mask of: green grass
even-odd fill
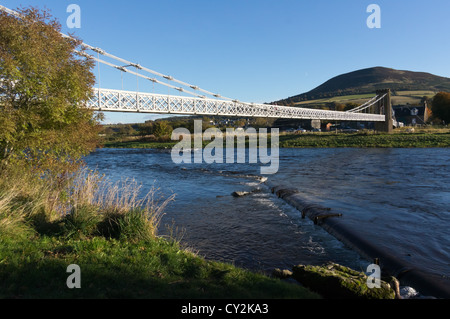
[[[394,134],[377,133],[365,131],[354,133],[314,133],[292,134],[280,134],[279,141],[280,148],[336,148],[340,147],[359,148],[415,148],[438,147],[450,147],[450,131],[447,129],[419,129],[414,133],[408,133],[403,129],[397,129]],[[175,146],[178,142],[141,142],[137,140],[132,141],[114,142],[105,143],[104,147],[111,148],[141,148],[170,149]],[[206,146],[209,142],[205,141],[202,146]],[[268,142],[270,146],[270,138]]]
[[[425,90],[418,90],[414,91],[396,91],[395,94],[397,96],[410,96],[422,98],[423,96],[427,96],[432,97],[436,94],[436,92]]]
[[[409,133],[383,134],[358,133],[348,134],[343,134],[323,133],[319,134],[284,135],[280,136],[280,147],[285,148],[336,148],[340,147],[355,148],[415,148],[438,147],[450,147],[450,133],[433,134],[427,133],[417,133],[413,134]]]
[[[177,143],[178,142],[143,142],[139,140],[136,140],[132,141],[122,141],[106,142],[103,147],[112,148],[137,148],[158,149],[170,149],[174,147]]]
[[[146,241],[129,241],[96,237],[86,240],[69,240],[58,237],[43,236],[29,240],[0,239],[0,298],[99,298],[103,299],[114,298],[148,298],[152,299],[207,298],[254,298],[258,299],[271,298],[317,298],[319,296],[300,286],[235,267],[230,264],[207,261],[186,250],[182,250],[177,243],[160,238]],[[65,283],[70,273],[65,272],[72,263],[81,267],[81,289],[69,289]]]

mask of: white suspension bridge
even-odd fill
[[[109,112],[124,112],[193,115],[208,115],[236,117],[260,117],[319,120],[375,122],[378,130],[387,131],[392,130],[392,112],[390,96],[390,89],[377,91],[375,96],[365,103],[349,111],[335,111],[243,102],[235,99],[227,98],[194,85],[185,82],[116,56],[96,47],[83,43],[81,45],[85,50],[75,52],[96,61],[99,67],[105,65],[135,76],[169,88],[189,96],[147,93],[137,91],[129,91],[100,88],[93,88],[93,94],[86,106],[96,111]],[[20,18],[21,14],[0,5],[1,10]],[[122,65],[116,64],[100,59],[100,55],[116,61]],[[61,33],[63,37],[70,38],[70,36]],[[87,54],[90,50],[95,54]]]

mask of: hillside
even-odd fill
[[[360,70],[340,75],[329,80],[311,91],[276,102],[276,103],[288,105],[293,104],[299,104],[299,102],[323,99],[328,99],[334,97],[354,95],[374,94],[379,89],[390,88],[394,93],[397,91],[414,91],[429,92],[450,91],[450,78],[441,77],[429,73],[397,70],[381,67],[374,67]]]

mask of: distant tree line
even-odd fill
[[[173,131],[178,128],[185,128],[194,133],[194,120],[202,120],[202,131],[213,127],[224,131],[228,128],[241,128],[252,127],[256,129],[263,128],[269,128],[273,126],[276,119],[266,118],[231,118],[216,116],[193,116],[191,117],[176,117],[152,121],[148,121],[144,123],[128,124],[122,124],[104,125],[100,134],[110,140],[122,139],[128,137],[154,139],[162,141],[170,139]]]

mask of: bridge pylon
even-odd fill
[[[392,133],[393,131],[393,112],[391,98],[391,89],[383,89],[376,92],[377,95],[381,96],[385,95],[385,97],[378,102],[376,108],[377,113],[380,114],[385,115],[385,122],[375,122],[375,130],[383,132]]]

